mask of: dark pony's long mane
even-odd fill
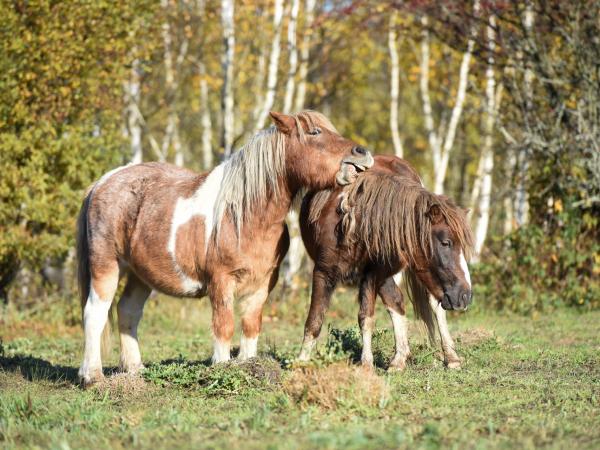
[[[429,192],[422,185],[404,177],[392,174],[372,173],[368,171],[344,189],[339,209],[342,218],[341,230],[345,240],[363,241],[370,256],[386,262],[402,254],[413,268],[418,268],[417,258],[422,254],[428,261],[432,253],[431,220],[428,214],[434,205],[438,207],[440,213],[455,236],[467,259],[470,257],[473,241],[472,233],[464,211],[452,202],[449,198]],[[316,206],[322,208],[322,199],[318,199]]]

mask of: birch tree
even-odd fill
[[[403,157],[403,147],[400,136],[398,118],[399,96],[399,79],[400,75],[399,58],[397,46],[397,32],[396,28],[397,16],[397,12],[393,11],[390,17],[388,35],[388,45],[390,56],[390,108],[390,127],[395,155],[399,157]]]
[[[209,94],[207,78],[206,66],[202,55],[198,55],[198,59],[199,91],[199,95],[201,114],[202,138],[201,136],[202,146],[202,161],[204,170],[209,170],[213,167],[214,163],[212,144],[212,123],[209,102]],[[198,14],[200,18],[204,17],[206,4],[205,0],[199,0],[197,3]]]
[[[446,174],[450,155],[452,151],[457,129],[462,113],[467,89],[471,58],[475,42],[474,37],[476,29],[472,27],[465,52],[463,54],[459,71],[459,77],[456,95],[448,124],[446,126],[443,121],[440,125],[436,126],[433,115],[429,89],[430,39],[427,15],[421,18],[422,30],[420,72],[420,80],[419,84],[423,106],[424,120],[430,149],[432,154],[434,185],[434,192],[439,194],[443,193]],[[480,0],[475,0],[473,5],[474,17],[478,16],[480,8]]]
[[[296,27],[300,1],[298,0],[292,0],[289,20],[287,34],[289,58],[289,67],[285,91],[283,112],[290,113],[290,109],[292,108],[293,97],[295,89],[295,78],[298,64],[297,35]]]
[[[172,146],[175,156],[174,161],[177,166],[183,166],[184,162],[183,152],[179,128],[179,118],[177,110],[177,98],[179,87],[179,81],[176,74],[179,70],[187,52],[188,44],[188,39],[184,37],[176,57],[173,50],[173,38],[171,28],[169,21],[169,0],[161,0],[161,6],[165,15],[165,19],[162,25],[162,33],[164,49],[163,53],[165,72],[165,83],[166,93],[168,100],[168,112],[166,128],[161,150],[166,155],[170,146]]]
[[[232,151],[234,136],[234,95],[233,88],[234,66],[235,38],[234,9],[234,0],[221,0],[221,17],[223,32],[224,49],[222,58],[223,76],[223,82],[221,100],[222,124],[222,136],[223,158],[229,157]]]
[[[312,30],[314,19],[314,12],[316,4],[316,0],[305,0],[304,17],[304,29],[301,43],[300,54],[300,63],[298,69],[298,81],[294,103],[294,110],[299,111],[303,110],[305,106],[306,86],[308,71],[308,67],[312,34]]]
[[[502,85],[496,86],[494,53],[495,49],[495,35],[496,23],[495,16],[490,14],[486,31],[487,44],[489,53],[485,75],[486,81],[485,93],[486,97],[486,103],[484,123],[484,140],[476,179],[474,183],[472,195],[472,210],[477,212],[474,230],[475,239],[474,252],[474,260],[478,262],[486,237],[489,223],[490,211],[490,202],[492,186],[492,173],[494,165],[493,139],[497,114],[501,97]]]
[[[129,79],[124,84],[126,108],[127,134],[130,142],[131,154],[131,162],[135,164],[143,162],[142,131],[142,124],[139,110],[139,106],[141,98],[141,87],[140,64],[139,59],[135,58],[132,63]]]
[[[273,106],[276,92],[278,72],[278,68],[280,53],[281,33],[283,14],[283,0],[275,0],[274,8],[273,23],[274,34],[272,42],[268,68],[267,81],[267,86],[266,91],[261,102],[262,106],[258,114],[254,129],[255,132],[261,129],[264,125],[269,113]]]
[[[292,208],[287,216],[287,220],[290,236],[290,245],[284,266],[284,281],[286,286],[290,286],[294,290],[298,288],[298,284],[295,279],[295,276],[300,270],[305,253],[300,233],[298,211]],[[283,111],[289,114],[292,106],[295,86],[295,79],[298,62],[298,54],[296,42],[296,26],[300,0],[292,0],[288,30],[289,68],[286,84],[284,106]]]

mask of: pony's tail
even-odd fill
[[[429,293],[419,280],[411,269],[407,268],[403,274],[403,279],[405,283],[406,290],[413,306],[415,317],[422,320],[426,327],[429,340],[433,346],[435,343],[435,331],[436,331],[433,313],[429,303]]]
[[[87,193],[81,207],[77,222],[76,243],[77,274],[78,278],[78,289],[81,309],[82,325],[84,320],[84,311],[90,291],[91,279],[89,256],[88,225],[88,213],[92,190],[91,188]],[[101,342],[101,350],[103,354],[110,348],[111,338],[111,323],[113,319],[112,306],[110,307],[108,319],[102,333]]]

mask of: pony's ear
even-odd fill
[[[432,224],[436,224],[444,220],[440,207],[436,204],[432,204],[427,212],[427,215],[430,220]]]
[[[281,113],[271,111],[270,115],[273,121],[278,130],[283,133],[289,135],[296,127],[296,121],[292,116]]]

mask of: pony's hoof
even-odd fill
[[[391,362],[387,370],[389,372],[400,372],[404,371],[406,367],[406,363],[404,362]]]
[[[141,371],[145,369],[145,367],[142,363],[136,364],[127,364],[121,363],[119,366],[119,372],[135,375],[139,374]]]
[[[93,371],[88,374],[84,375],[79,373],[79,377],[81,385],[84,389],[87,389],[98,383],[99,383],[105,380],[104,376],[101,369],[96,369],[98,370]]]
[[[447,368],[456,370],[461,369],[461,361],[449,361],[445,364]]]
[[[374,371],[374,367],[373,360],[365,359],[366,360],[361,360],[361,366],[364,370],[369,371]]]

